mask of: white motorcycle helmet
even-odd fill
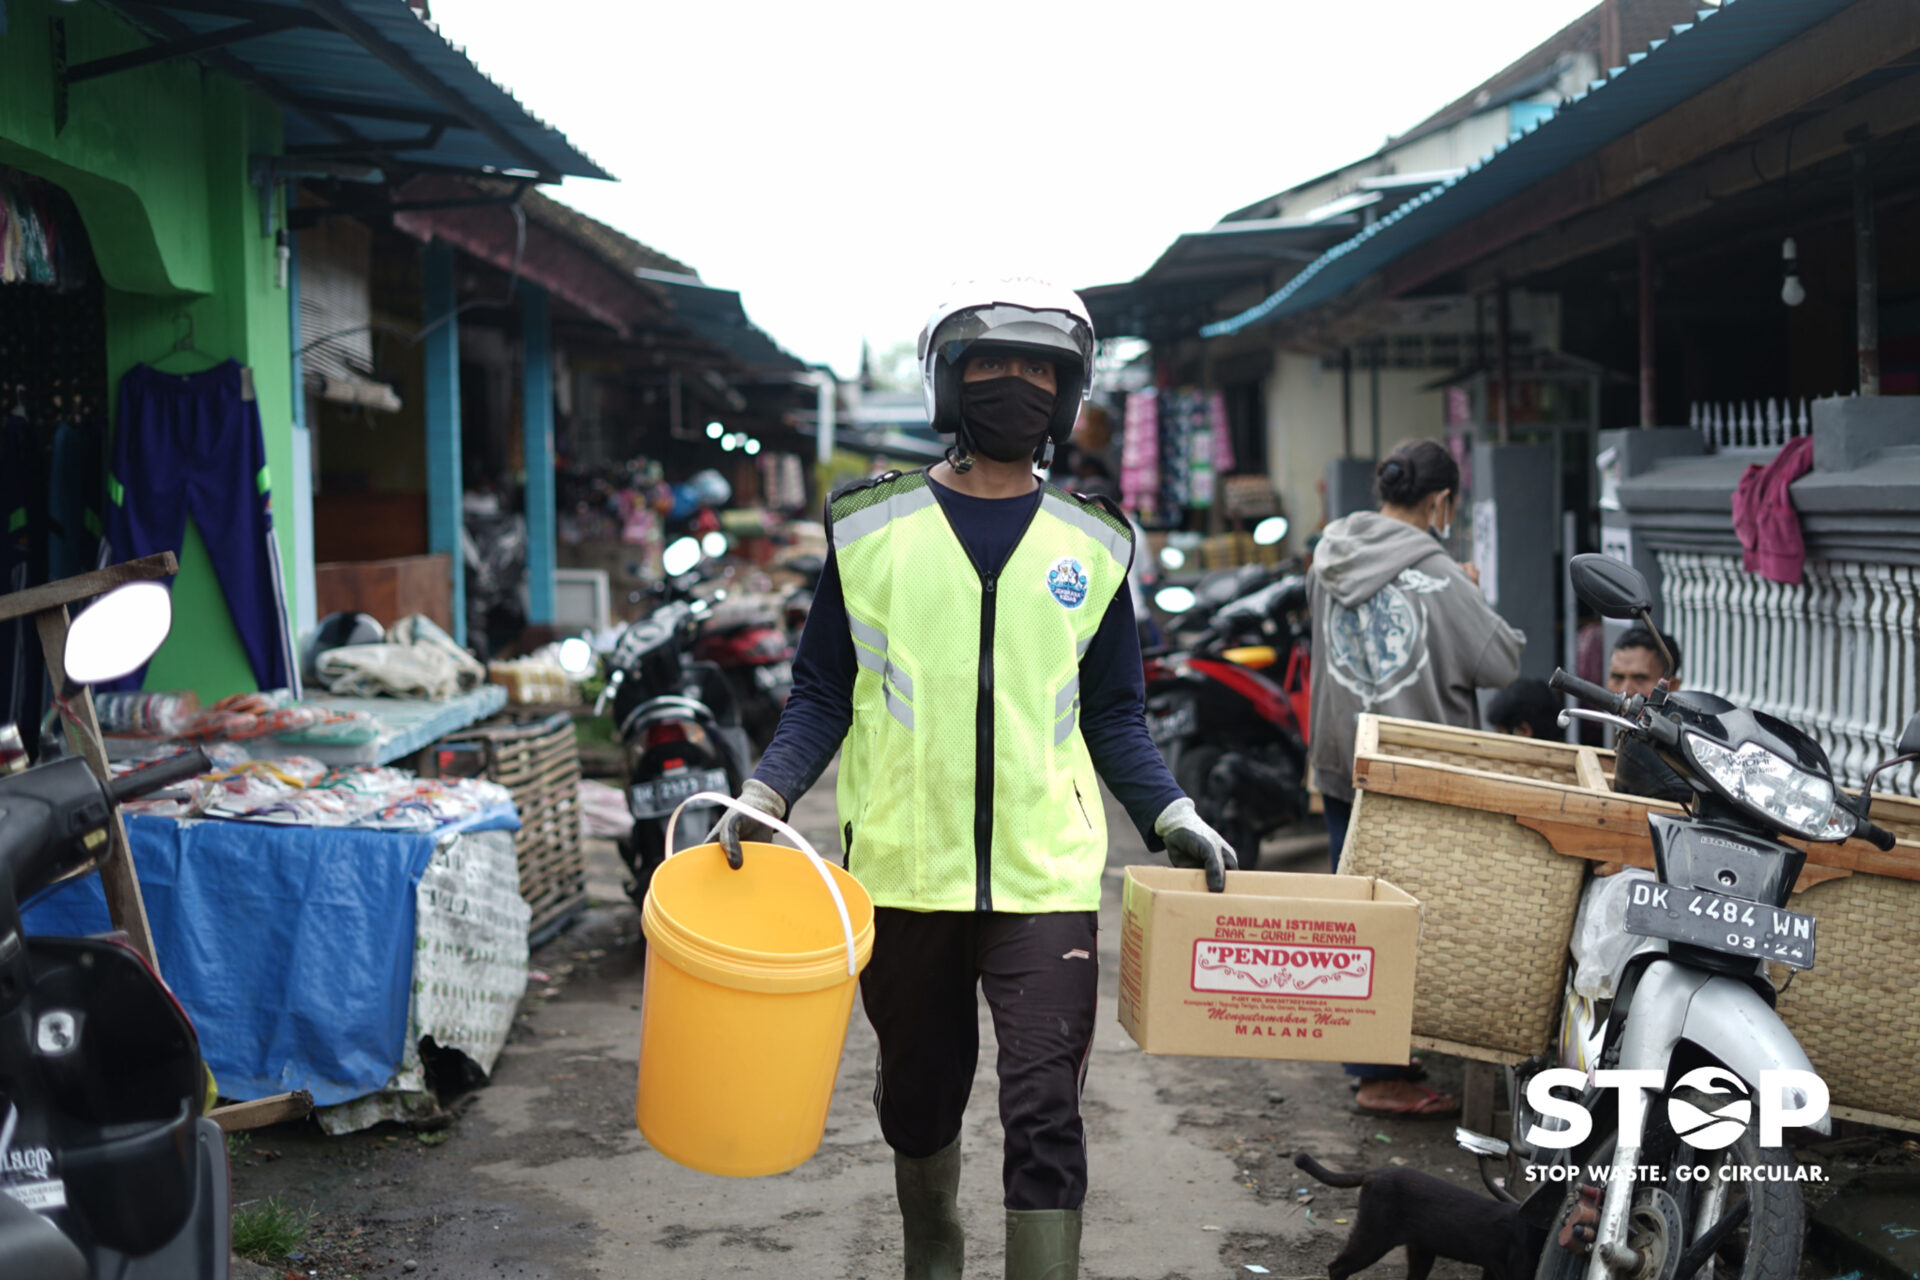
[[[1052,446],[1067,441],[1082,403],[1091,394],[1095,346],[1093,324],[1083,302],[1074,291],[1028,277],[960,283],[949,288],[946,300],[934,309],[919,337],[917,353],[923,380],[923,394],[931,428],[939,433],[956,435],[962,451],[969,448],[960,409],[961,372],[970,350],[978,346],[1037,355],[1054,363],[1058,390],[1048,435]]]

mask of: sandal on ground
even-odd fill
[[[1358,1114],[1374,1116],[1393,1116],[1416,1118],[1450,1116],[1458,1113],[1461,1107],[1456,1099],[1425,1086],[1417,1086],[1417,1096],[1402,1102],[1386,1106],[1369,1106],[1356,1101],[1354,1111]]]

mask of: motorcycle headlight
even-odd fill
[[[1779,826],[1810,840],[1842,840],[1851,834],[1857,821],[1851,811],[1835,802],[1835,790],[1830,780],[1800,769],[1785,758],[1751,742],[1732,749],[1694,732],[1686,735],[1691,754],[1704,773],[1730,797],[1745,804]]]

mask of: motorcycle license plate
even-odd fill
[[[714,768],[671,774],[645,782],[631,784],[629,790],[630,810],[635,817],[655,817],[667,815],[681,802],[698,792],[707,791],[726,793],[730,790],[725,769]]]
[[[1167,710],[1150,713],[1148,720],[1150,737],[1155,744],[1159,745],[1191,734],[1195,727],[1195,712],[1191,704],[1182,704]]]
[[[1635,882],[1625,915],[1625,929],[1628,933],[1686,943],[1727,954],[1783,964],[1795,969],[1811,969],[1814,965],[1816,920],[1810,915],[1707,891],[1681,888],[1650,881]]]
[[[755,680],[763,690],[771,691],[782,685],[790,685],[792,680],[791,664],[785,661],[755,667]]]

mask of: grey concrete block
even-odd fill
[[[1815,470],[1819,472],[1846,472],[1867,467],[1886,451],[1920,446],[1920,397],[1834,397],[1816,401],[1812,407]]]

